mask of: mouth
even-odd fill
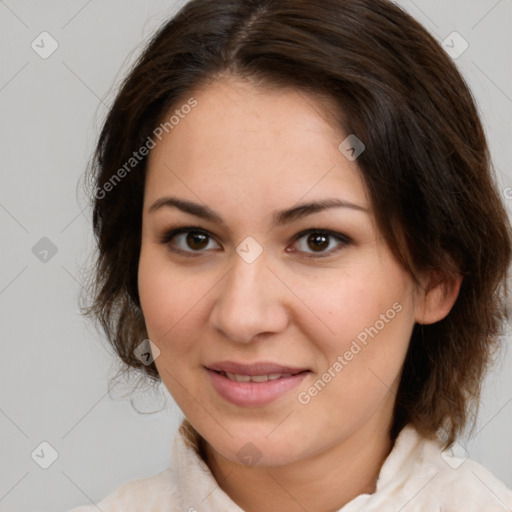
[[[301,382],[311,371],[305,368],[285,366],[272,363],[262,362],[250,364],[245,364],[226,361],[205,366],[214,390],[225,400],[239,406],[262,406],[284,396]]]
[[[258,383],[265,382],[271,380],[276,380],[284,378],[288,378],[303,372],[307,372],[309,370],[305,370],[297,373],[273,373],[258,375],[254,375],[236,374],[224,371],[217,371],[215,372],[226,377],[232,381],[239,382],[253,382]]]
[[[263,361],[251,363],[250,364],[231,361],[223,361],[210,364],[205,368],[214,371],[237,376],[247,376],[251,377],[256,376],[293,375],[306,371],[310,369],[303,367],[295,367]]]

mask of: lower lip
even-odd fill
[[[241,382],[233,381],[221,374],[213,370],[207,369],[209,375],[213,385],[218,394],[226,400],[238,406],[260,406],[271,402],[282,396],[295,387],[310,373],[309,371],[303,372],[290,377],[286,377],[262,382]]]

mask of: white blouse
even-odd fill
[[[391,452],[381,468],[374,493],[358,495],[337,512],[499,512],[512,511],[512,491],[481,465],[471,460],[450,456],[448,452],[442,452],[439,443],[421,437],[413,427],[407,425],[400,433]],[[169,468],[154,476],[131,481],[120,486],[96,504],[73,508],[70,512],[123,512],[243,512],[218,485],[213,475],[194,447],[177,431],[171,453],[171,463]]]

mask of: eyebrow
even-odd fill
[[[368,209],[345,200],[334,198],[328,198],[301,204],[287,209],[273,212],[273,228],[281,226],[304,217],[327,209],[340,207],[347,208],[368,213]],[[147,213],[152,213],[164,207],[174,207],[186,213],[224,225],[226,224],[222,217],[207,206],[187,200],[169,196],[157,199],[149,208]]]

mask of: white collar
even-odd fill
[[[483,466],[469,459],[460,459],[443,452],[439,442],[425,439],[411,426],[406,426],[400,433],[391,451],[381,468],[376,485],[376,491],[372,494],[361,494],[342,507],[338,512],[453,512],[457,511],[472,512],[510,512],[512,508],[512,491]],[[175,437],[171,452],[171,466],[155,476],[133,481],[121,486],[94,507],[107,512],[137,512],[143,509],[158,512],[243,512],[219,486],[210,470],[197,451],[193,442],[186,440],[184,429],[180,428]],[[93,512],[93,507],[82,507],[69,512]]]
[[[394,511],[398,510],[396,504],[401,502],[400,495],[408,500],[410,491],[414,491],[418,484],[426,483],[435,476],[437,472],[435,466],[429,466],[411,480],[412,466],[419,462],[425,443],[436,444],[432,441],[427,441],[420,437],[416,430],[410,426],[406,426],[400,433],[391,452],[381,468],[377,482],[375,494],[361,494],[342,507],[339,512],[352,512],[375,509],[383,512],[385,504],[389,503],[389,497],[393,495],[395,506]],[[178,486],[180,493],[182,510],[193,512],[244,512],[219,486],[210,470],[195,449],[187,444],[182,434],[178,431],[172,450],[172,458],[177,472]]]

